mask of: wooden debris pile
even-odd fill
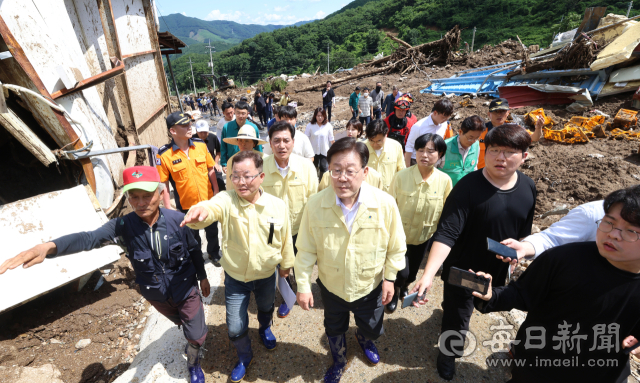
[[[381,73],[394,73],[398,72],[402,74],[411,73],[417,71],[423,71],[422,67],[429,65],[445,65],[464,62],[464,58],[455,54],[461,42],[461,30],[457,25],[446,33],[442,39],[423,44],[417,46],[413,46],[395,37],[388,35],[391,39],[399,44],[399,46],[394,53],[376,60],[358,65],[355,69],[357,73],[332,81],[333,86],[341,83]],[[296,92],[303,92],[316,90],[326,86],[322,83],[309,86],[301,89],[297,89]]]
[[[462,60],[455,57],[454,53],[459,47],[461,40],[461,29],[456,25],[451,30],[446,33],[442,39],[420,45],[413,47],[407,43],[401,40],[391,36],[392,40],[397,41],[400,45],[393,54],[367,63],[361,64],[360,67],[365,68],[384,67],[387,73],[400,72],[401,74],[410,73],[421,70],[420,66],[437,65],[446,65]]]
[[[526,58],[522,67],[508,73],[507,76],[508,79],[516,75],[531,73],[549,69],[559,70],[580,69],[589,67],[592,62],[596,59],[598,53],[602,48],[596,45],[591,39],[582,38],[569,44],[560,50],[557,54],[550,58],[545,60],[533,62]]]

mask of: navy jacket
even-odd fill
[[[165,256],[159,257],[156,253],[150,227],[133,212],[122,217],[111,220],[101,227],[91,232],[83,232],[67,235],[53,240],[57,248],[57,256],[87,251],[114,243],[123,247],[134,269],[141,293],[147,300],[164,302],[170,298],[176,303],[185,299],[199,280],[207,278],[201,249],[194,237],[191,229],[179,226],[185,214],[176,211],[160,208],[166,229]]]
[[[392,92],[386,96],[384,102],[383,100],[382,107],[383,111],[387,114],[387,116],[391,114],[394,110],[395,97]]]

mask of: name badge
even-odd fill
[[[267,219],[267,222],[271,224],[271,223],[274,224],[279,224],[278,220],[274,219],[276,218],[271,217]]]

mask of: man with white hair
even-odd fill
[[[134,270],[141,295],[163,315],[176,324],[183,327],[183,333],[188,342],[186,346],[187,362],[191,383],[204,383],[205,379],[199,361],[202,356],[202,347],[207,335],[203,305],[198,286],[198,280],[204,297],[210,295],[210,285],[205,271],[201,248],[193,236],[193,230],[179,226],[185,215],[176,211],[159,207],[165,187],[156,168],[148,166],[136,166],[124,170],[123,175],[124,186],[123,190],[133,211],[125,216],[113,219],[94,231],[70,234],[33,247],[4,262],[0,267],[0,275],[21,265],[25,268],[44,262],[46,258],[52,258],[87,251],[114,243],[122,247]]]

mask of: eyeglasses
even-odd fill
[[[232,175],[231,178],[232,182],[238,184],[236,183],[241,183],[241,181],[244,181],[245,184],[249,184],[257,177],[263,173],[259,173],[253,176],[240,176]]]
[[[510,158],[518,154],[522,153],[521,151],[507,150],[499,150],[494,148],[490,148],[486,150],[490,155],[496,157],[501,153],[503,154],[505,158]]]
[[[350,180],[354,178],[360,171],[364,169],[365,168],[359,169],[361,170],[356,171],[352,169],[349,169],[345,171],[337,170],[330,170],[330,176],[333,178],[337,179],[344,175],[348,180]]]
[[[632,230],[625,230],[613,227],[613,223],[601,219],[601,220],[596,221],[599,230],[605,233],[609,233],[615,230],[619,230],[622,239],[627,242],[636,242],[640,237],[639,233]]]

